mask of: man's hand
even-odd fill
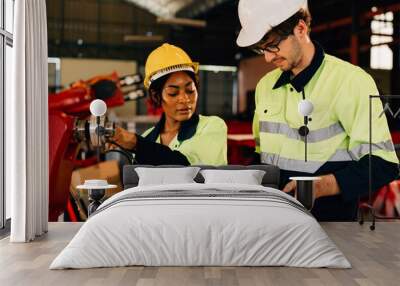
[[[314,193],[315,199],[322,197],[335,195],[340,194],[340,189],[335,177],[332,173],[328,175],[320,176],[321,180],[317,180],[313,182],[314,186]],[[291,182],[287,183],[283,190],[283,192],[287,193],[296,190],[296,181],[289,181]]]
[[[296,190],[296,181],[290,181],[290,182],[286,184],[283,190],[283,192],[288,193]]]
[[[125,149],[129,150],[133,150],[136,146],[137,141],[136,134],[129,132],[126,130],[122,128],[118,127],[116,127],[115,133],[111,140],[118,144]],[[117,146],[109,143],[108,144],[108,149],[112,149],[116,147]]]

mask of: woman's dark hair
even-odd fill
[[[172,74],[172,73],[165,75],[154,81],[151,84],[148,91],[151,104],[153,105],[153,107],[157,108],[161,107],[162,99],[162,92],[166,82]],[[199,88],[199,82],[198,77],[195,73],[188,71],[182,71],[184,72],[188,75],[189,75],[195,84],[197,91]]]
[[[312,21],[311,15],[308,9],[306,9],[302,8],[292,16],[290,18],[278,25],[273,27],[269,32],[265,34],[263,38],[259,41],[259,43],[263,43],[268,40],[268,38],[272,35],[277,35],[281,37],[286,37],[292,34],[293,34],[294,28],[296,27],[300,20],[304,21],[308,27],[310,32],[311,26],[311,19]]]

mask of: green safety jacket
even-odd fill
[[[176,137],[170,142],[168,148],[160,143],[160,134],[164,128],[165,120],[165,115],[163,114],[159,122],[153,127],[143,133],[139,140],[136,153],[136,157],[140,163],[148,163],[156,165],[167,164],[176,164],[178,163],[186,165],[200,164],[211,165],[227,165],[227,127],[224,121],[220,118],[216,116],[210,116],[194,115],[187,121],[183,123]]]
[[[357,171],[339,173],[348,167],[350,162],[359,162],[365,155],[369,154],[369,95],[378,95],[378,90],[371,76],[360,68],[330,55],[326,55],[319,45],[315,42],[316,50],[312,63],[296,77],[291,78],[291,73],[276,69],[263,77],[257,85],[255,99],[256,107],[253,123],[253,132],[256,142],[256,150],[260,155],[261,162],[278,166],[282,171],[282,187],[288,180],[288,176],[302,174],[321,174],[334,173],[341,189],[342,193],[341,197],[348,200],[355,200],[360,194],[368,191],[368,178],[363,177],[362,185],[349,182],[357,179]],[[381,101],[377,99],[372,99],[372,155],[395,166],[398,162]],[[314,107],[308,127],[310,131],[308,135],[307,163],[305,160],[305,144],[304,139],[297,130],[304,124],[304,118],[298,111],[298,104],[303,98],[303,88],[305,98],[313,103]],[[390,180],[394,179],[391,174]]]

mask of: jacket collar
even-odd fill
[[[193,114],[191,118],[189,120],[182,122],[178,135],[178,141],[181,142],[191,138],[195,135],[196,131],[199,121],[199,115],[195,114]],[[165,125],[165,113],[163,113],[159,121],[155,126],[153,129],[145,138],[151,141],[155,142],[159,136]]]
[[[273,90],[279,88],[289,83],[295,88],[297,92],[301,92],[307,84],[312,78],[315,74],[321,65],[324,59],[325,55],[323,48],[316,42],[313,42],[315,47],[315,52],[312,60],[309,66],[308,66],[302,71],[298,75],[291,79],[292,74],[291,71],[284,71],[279,78],[275,84]]]

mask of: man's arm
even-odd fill
[[[356,69],[347,79],[341,87],[339,101],[341,103],[336,105],[335,110],[339,120],[349,137],[348,153],[355,159],[344,168],[333,173],[338,185],[341,195],[345,201],[353,200],[368,193],[369,187],[369,141],[370,101],[369,95],[378,95],[379,93],[374,81],[370,75],[360,69]],[[371,103],[372,121],[372,154],[371,158],[372,178],[372,191],[376,191],[383,186],[389,183],[398,177],[398,160],[394,148],[386,118],[383,113],[383,107],[380,99],[372,99]]]
[[[343,169],[335,172],[334,175],[340,188],[344,200],[353,200],[368,193],[369,185],[369,125],[370,117],[369,109],[371,100],[372,124],[372,155],[371,159],[372,175],[372,191],[376,191],[383,186],[389,183],[398,177],[398,160],[394,148],[386,117],[383,112],[383,107],[381,102],[378,98],[370,99],[368,95],[378,95],[379,93],[374,81],[370,75],[361,70],[356,70],[348,79],[347,83],[342,86],[340,99],[342,104],[337,107],[336,111],[339,120],[349,137],[349,143],[348,152],[355,160],[351,162]]]
[[[362,157],[359,161],[353,161],[345,168],[334,173],[334,175],[341,191],[342,196],[345,201],[348,201],[356,199],[360,196],[364,196],[368,194],[369,186],[369,155]],[[398,164],[387,161],[377,156],[371,156],[372,176],[372,191],[375,191],[399,177],[399,171]]]
[[[369,186],[369,156],[365,156],[360,160],[351,162],[345,168],[331,174],[319,176],[322,179],[314,182],[315,198],[337,195],[342,195],[343,201],[351,201],[368,194]],[[398,164],[386,161],[381,158],[376,156],[371,156],[372,168],[372,189],[373,191],[377,190],[383,186],[398,178],[399,174]],[[294,191],[296,187],[296,181],[291,181],[283,189],[284,192],[290,192]]]

